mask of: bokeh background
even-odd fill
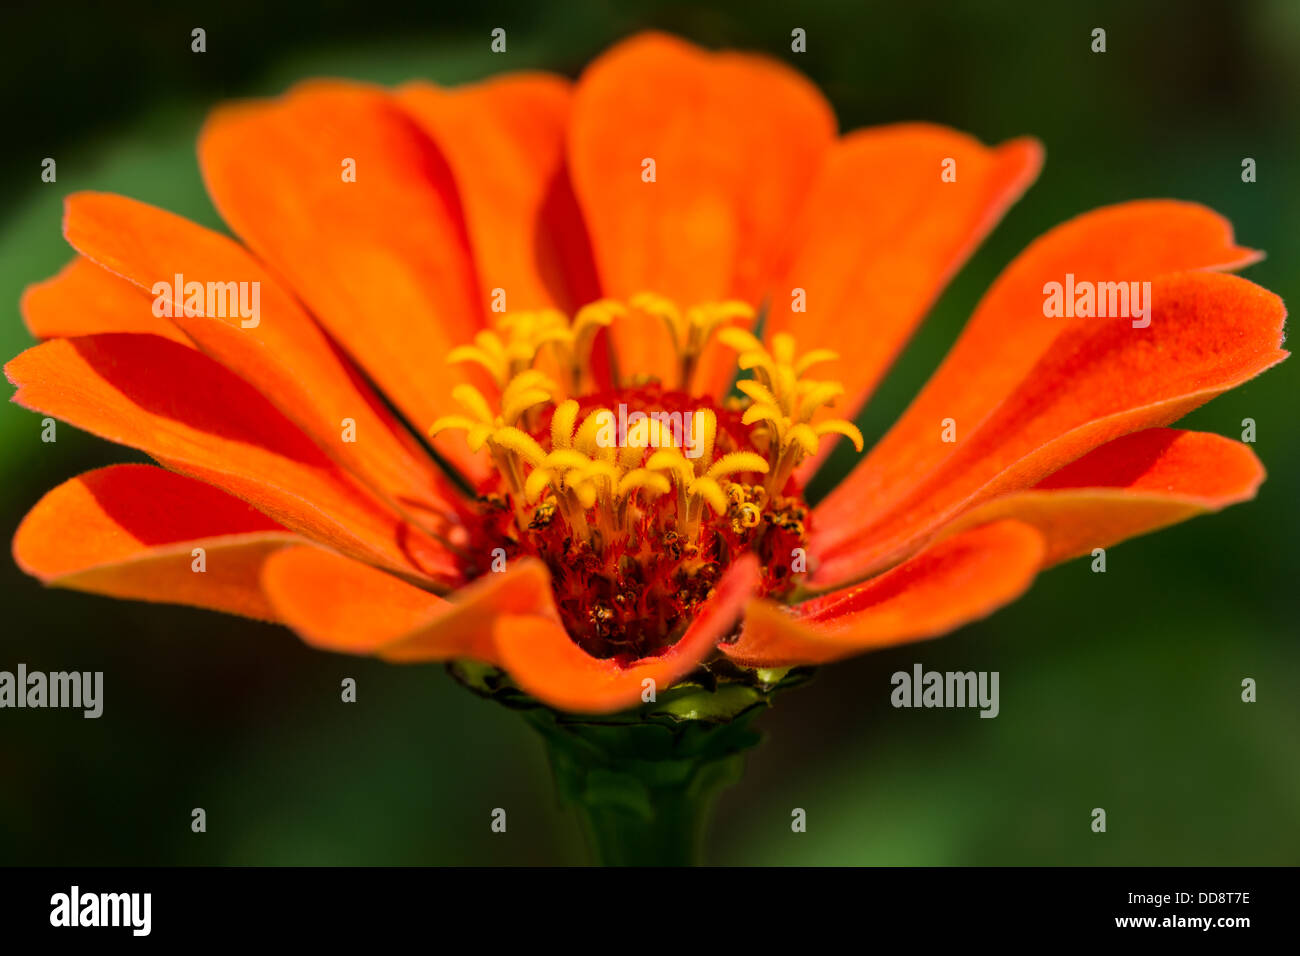
[[[861,420],[869,438],[880,435],[936,365],[986,285],[1026,242],[1061,220],[1100,204],[1150,196],[1203,201],[1234,221],[1240,242],[1269,254],[1244,275],[1300,303],[1300,102],[1300,5],[1294,2],[892,3],[710,4],[619,2],[267,4],[260,0],[180,5],[122,0],[113,4],[7,4],[0,16],[0,200],[0,351],[8,358],[31,344],[16,308],[23,286],[54,273],[71,255],[59,234],[61,198],[77,189],[117,190],[222,229],[201,187],[192,145],[204,113],[224,97],[277,94],[302,77],[333,75],[395,83],[419,76],[454,84],[506,69],[542,67],[573,75],[608,43],[646,26],[664,28],[706,44],[767,51],[810,75],[833,101],[843,129],[911,118],[947,123],[991,142],[1031,132],[1047,145],[1046,171],[950,287]],[[1080,560],[1045,573],[1025,600],[945,640],[883,652],[825,670],[762,718],[769,739],[752,757],[746,781],[725,796],[708,843],[708,862],[775,864],[1294,864],[1300,861],[1300,654],[1297,644],[1300,441],[1295,360],[1194,413],[1188,425],[1239,438],[1243,417],[1258,422],[1257,451],[1271,473],[1257,501],[1112,549],[1104,576]],[[398,667],[310,651],[284,630],[196,610],[125,603],[40,587],[3,559],[0,669],[105,671],[105,716],[92,722],[71,711],[0,710],[0,864],[578,863],[586,859],[575,822],[555,804],[540,743],[517,716],[467,694],[436,666]],[[5,539],[42,492],[82,470],[137,457],[61,425],[57,445],[40,442],[39,415],[0,406],[0,529]],[[917,662],[934,670],[999,670],[1002,716],[889,708],[889,674]],[[489,31],[507,28],[508,54],[489,53]],[[339,702],[341,678],[358,679],[358,703]],[[508,809],[508,834],[489,832],[493,807]],[[190,53],[190,29],[206,28],[208,53]],[[190,832],[191,807],[207,809],[208,833]],[[1108,833],[1090,832],[1091,808],[1107,808]],[[808,53],[789,52],[793,27],[808,30]],[[57,158],[58,183],[40,182],[41,159]],[[808,833],[790,833],[791,808],[807,810]],[[1107,29],[1108,52],[1090,53],[1090,31]],[[1240,681],[1258,680],[1258,703],[1241,703]],[[1241,182],[1242,158],[1258,160],[1258,182]]]

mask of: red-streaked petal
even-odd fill
[[[1043,313],[1045,282],[1062,282],[1068,272],[1088,281],[1150,280],[1161,274],[1186,270],[1241,267],[1257,259],[1259,254],[1235,245],[1228,220],[1196,204],[1161,200],[1126,203],[1092,211],[1048,231],[1015,259],[988,291],[945,361],[902,417],[816,511],[824,532],[820,546],[829,550],[861,536],[866,527],[901,505],[917,481],[934,472],[962,446],[939,441],[943,419],[954,418],[962,435],[969,436],[1018,388],[1056,341],[1067,347],[1072,338],[1088,332],[1098,320],[1047,318]]]
[[[1020,386],[971,435],[957,442],[958,450],[935,473],[912,480],[910,495],[883,519],[863,530],[861,541],[849,540],[836,549],[814,538],[810,550],[823,561],[814,579],[826,587],[898,561],[961,513],[999,495],[1026,489],[1093,449],[1128,433],[1171,423],[1217,395],[1252,378],[1288,356],[1280,347],[1285,310],[1279,297],[1235,275],[1189,271],[1153,281],[1150,327],[1135,329],[1130,318],[1095,319],[1049,351]]]
[[[38,339],[79,336],[104,332],[123,332],[156,334],[190,346],[190,339],[167,318],[155,316],[152,309],[152,299],[140,289],[80,254],[53,277],[27,287],[20,302],[20,311],[30,332]]]
[[[21,406],[52,415],[107,439],[139,449],[173,470],[215,484],[309,539],[406,574],[450,584],[460,579],[457,563],[444,545],[399,519],[333,463],[310,440],[249,385],[204,354],[153,335],[105,334],[71,339],[55,339],[28,350],[9,362],[5,372],[18,390],[12,399]]]
[[[1155,316],[1147,329],[1134,329],[1129,318],[1046,318],[1042,283],[1032,290],[1027,276],[1042,276],[1056,256],[1030,252],[1023,258],[1032,265],[1012,267],[990,294],[992,302],[1004,301],[1003,288],[1018,288],[1021,329],[1011,328],[1009,314],[981,309],[945,365],[882,442],[815,511],[817,556],[838,566],[817,571],[817,581],[828,588],[895,562],[913,547],[906,534],[924,532],[953,516],[953,507],[973,505],[967,496],[1008,468],[1004,483],[990,486],[983,496],[1025,488],[1092,448],[1129,431],[1169,423],[1220,392],[1250,378],[1286,355],[1277,348],[1284,312],[1278,298],[1246,281],[1213,273],[1182,273],[1155,279],[1151,288]],[[1188,230],[1209,212],[1175,204],[1176,214],[1154,213],[1151,228],[1193,210]],[[1139,217],[1139,211],[1120,206],[1092,225],[1102,227]],[[1142,274],[1112,265],[1078,273],[1099,277]],[[1026,353],[1021,338],[1034,344],[1035,365],[1021,369]],[[946,418],[956,422],[957,442],[942,441]],[[1056,243],[1068,247],[1076,225],[1063,227]],[[1045,452],[1010,468],[1037,447]],[[1227,310],[1230,321],[1216,321],[1214,310]],[[953,377],[953,368],[968,372],[967,378]],[[929,499],[920,505],[912,503],[921,492]],[[981,347],[988,353],[983,364],[978,362]],[[1002,302],[1010,311],[1015,298]]]
[[[113,194],[79,193],[67,198],[65,236],[80,252],[138,286],[152,313],[155,292],[173,314],[172,321],[207,354],[250,383],[332,457],[398,510],[412,510],[442,533],[455,514],[454,491],[439,469],[414,444],[298,303],[238,243],[163,210]],[[217,306],[213,315],[189,316],[174,290],[176,276],[186,283],[247,283],[258,290],[258,324],[246,328],[237,301]]]
[[[824,164],[793,232],[794,260],[773,289],[766,328],[767,338],[782,332],[793,333],[803,348],[831,346],[843,357],[818,377],[837,379],[845,386],[845,394],[835,408],[818,417],[854,418],[946,284],[1039,173],[1044,150],[1035,139],[1019,139],[989,148],[964,133],[931,124],[907,123],[857,131],[838,141]],[[806,463],[801,472],[807,478],[834,445],[826,440],[820,455]],[[804,291],[806,312],[791,312],[793,289]],[[954,162],[955,181],[945,181],[942,175],[947,161]]]
[[[783,264],[790,226],[836,132],[831,110],[813,84],[775,60],[739,53],[713,54],[675,38],[653,33],[639,35],[609,50],[587,67],[576,90],[568,147],[574,187],[586,219],[603,293],[620,299],[645,290],[675,299],[684,308],[698,302],[739,298],[755,305]],[[624,321],[614,325],[612,337],[621,372],[657,374],[672,383],[676,376],[667,334],[653,321],[640,324]],[[710,357],[696,380],[699,391],[712,391],[729,379],[731,365],[719,372]],[[655,183],[642,182],[644,159],[655,160]]]
[[[49,491],[24,518],[13,539],[13,553],[17,565],[46,584],[121,598],[190,605],[266,620],[277,619],[259,586],[260,568],[272,553],[303,540],[246,504],[207,484],[148,465],[117,465],[85,473]],[[194,570],[196,548],[203,548],[203,571]]]
[[[1006,518],[1035,526],[1047,542],[1046,564],[1052,564],[1108,547],[1126,539],[1253,498],[1266,473],[1250,446],[1217,435],[1156,427],[1131,434],[1105,444],[1052,475],[1029,490],[998,497],[964,515],[944,531],[947,535],[971,526]]]
[[[555,620],[538,616],[508,616],[497,620],[495,636],[500,663],[524,690],[550,706],[571,712],[600,713],[616,711],[640,703],[644,681],[651,680],[659,693],[695,669],[730,630],[746,600],[754,593],[759,577],[757,560],[749,554],[728,568],[709,603],[678,642],[658,656],[627,663],[592,657],[579,647]]]
[[[458,184],[478,271],[483,301],[491,301],[494,289],[504,289],[510,312],[553,306],[572,314],[578,307],[599,297],[590,247],[566,168],[564,146],[571,101],[571,85],[563,77],[542,73],[516,73],[452,90],[417,81],[398,90],[398,99],[445,154]]]
[[[1128,433],[1171,423],[1222,392],[1241,384],[1287,357],[1280,347],[1285,311],[1279,297],[1241,278],[1217,273],[1191,272],[1162,277],[1153,283],[1150,327],[1136,329],[1129,318],[1096,319],[1051,349],[1017,389],[971,434],[957,441],[957,451],[935,472],[912,479],[908,497],[879,521],[861,530],[861,538],[830,547],[815,534],[809,552],[822,562],[813,579],[823,588],[858,577],[906,557],[960,514],[999,495],[1024,490],[1093,449]]]
[[[414,429],[425,430],[439,417],[460,412],[449,393],[464,374],[444,361],[450,348],[468,341],[483,325],[484,312],[456,188],[445,158],[390,94],[378,88],[341,81],[314,81],[302,84],[280,99],[222,106],[211,115],[199,138],[199,159],[210,196],[227,223],[275,272],[406,416]],[[464,471],[482,475],[482,463],[457,439],[438,443],[439,450]],[[356,182],[343,181],[343,161],[355,160]]]
[[[791,609],[765,600],[752,602],[747,609],[744,626],[736,643],[722,647],[725,653],[740,664],[753,667],[778,667],[827,663],[872,649],[939,636],[987,615],[1020,596],[1029,587],[1043,560],[1046,545],[1032,527],[1012,521],[1003,521],[970,530],[940,542],[866,583],[834,592]]]

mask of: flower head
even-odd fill
[[[400,661],[471,659],[497,670],[522,691],[559,710],[605,712],[642,704],[693,674],[768,683],[773,671],[941,634],[1015,599],[1043,567],[1252,496],[1264,473],[1248,446],[1167,425],[1281,360],[1282,305],[1273,294],[1223,272],[1255,261],[1213,211],[1177,201],[1132,202],[1094,211],[1050,231],[1014,260],[982,300],[950,355],[904,415],[823,501],[809,502],[803,489],[837,441],[865,449],[854,419],[951,274],[1037,175],[1043,151],[1028,138],[991,148],[936,125],[902,124],[837,135],[833,114],[814,88],[781,64],[648,33],[605,52],[577,81],[520,73],[449,91],[418,82],[393,91],[345,82],[307,82],[278,99],[223,106],[204,127],[198,153],[209,192],[238,242],[128,198],[82,192],[69,198],[64,233],[79,255],[62,273],[28,290],[22,312],[41,343],[7,364],[19,403],[149,454],[161,467],[124,464],[84,474],[49,492],[25,519],[13,542],[18,564],[47,583],[129,598],[191,604],[284,623],[318,647]],[[1102,291],[1062,316],[1043,306],[1048,286],[1077,279]],[[1129,288],[1150,290],[1139,323],[1113,305]]]

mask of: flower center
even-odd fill
[[[483,367],[499,387],[495,403],[470,385],[459,385],[452,393],[469,414],[440,419],[429,431],[464,430],[471,450],[486,450],[496,468],[479,491],[479,524],[471,530],[471,553],[497,557],[538,556],[550,569],[557,608],[570,635],[592,656],[640,659],[677,642],[729,564],[746,551],[757,553],[763,570],[761,592],[780,596],[790,590],[804,571],[808,513],[794,469],[831,432],[848,436],[861,450],[861,434],[850,422],[815,417],[844,390],[835,382],[808,380],[807,369],[836,355],[820,349],[796,359],[793,338],[776,335],[770,351],[748,331],[729,323],[754,317],[741,303],[708,304],[682,312],[661,297],[641,295],[624,304],[603,300],[581,309],[571,322],[557,312],[517,313],[448,357]],[[600,329],[637,313],[663,321],[676,354],[679,388],[634,376],[606,388],[598,386],[589,359]],[[744,397],[722,405],[686,391],[704,347],[716,332],[718,340],[739,352],[738,365],[753,376],[736,383]]]

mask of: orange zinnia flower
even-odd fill
[[[1223,271],[1256,261],[1215,212],[1178,201],[1131,202],[1082,215],[1040,238],[1006,269],[981,303],[946,361],[900,420],[825,500],[810,508],[801,489],[835,440],[863,441],[851,422],[945,283],[1039,171],[1042,149],[1028,138],[990,148],[944,127],[907,123],[838,135],[832,111],[808,81],[768,58],[706,52],[668,36],[641,35],[605,53],[575,82],[531,72],[448,91],[418,82],[393,92],[350,82],[309,82],[278,99],[221,107],[202,130],[198,153],[209,193],[240,243],[132,199],[84,192],[68,199],[64,231],[79,258],[25,295],[22,313],[41,343],[7,364],[19,404],[145,452],[163,466],[119,465],[80,475],[48,493],[25,518],[13,542],[17,563],[45,583],[127,598],[190,604],[283,623],[319,648],[404,661],[471,659],[501,670],[518,689],[557,710],[596,713],[627,709],[707,666],[731,674],[814,664],[951,630],[1018,597],[1041,568],[1253,495],[1264,471],[1245,444],[1165,426],[1279,361],[1284,310],[1277,296]],[[1045,315],[1046,285],[1151,282],[1145,322],[1109,315]]]

